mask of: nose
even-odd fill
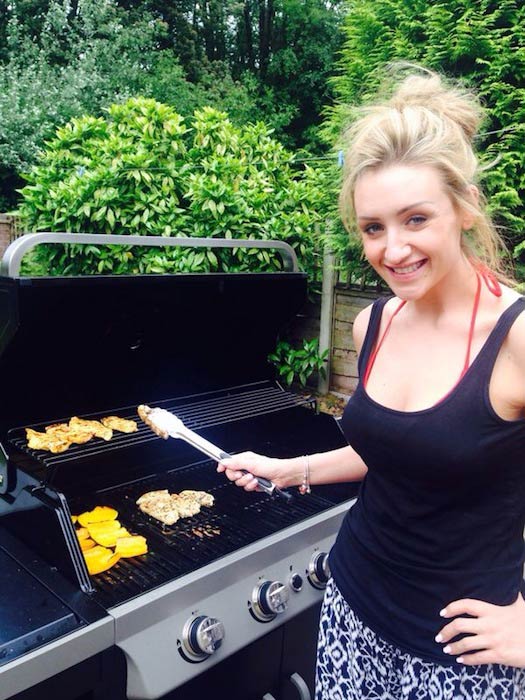
[[[393,265],[398,264],[407,258],[411,252],[410,246],[405,238],[397,228],[390,228],[387,230],[386,245],[384,256],[385,262]]]

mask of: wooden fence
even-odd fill
[[[332,317],[330,324],[330,340],[328,344],[330,350],[328,368],[329,378],[323,392],[327,390],[347,395],[353,392],[357,384],[357,359],[352,336],[353,322],[357,314],[378,296],[378,292],[353,288],[348,288],[342,285],[336,285],[334,289]],[[287,337],[292,344],[299,345],[303,338],[311,339],[320,337],[321,321],[321,302],[315,304],[309,303],[295,319],[288,330]]]

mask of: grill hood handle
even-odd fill
[[[287,272],[298,272],[299,268],[296,255],[292,247],[283,241],[271,240],[259,240],[208,238],[171,237],[153,236],[117,235],[57,232],[42,232],[25,234],[14,240],[6,249],[1,263],[0,272],[2,276],[14,278],[19,277],[21,261],[26,252],[39,244],[54,244],[115,245],[151,247],[179,247],[196,248],[200,247],[217,248],[250,248],[273,249],[280,253],[283,263],[283,270]]]

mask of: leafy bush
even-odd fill
[[[254,101],[250,96],[250,87],[233,80],[222,64],[202,66],[201,82],[192,85],[186,78],[173,50],[158,49],[166,31],[165,24],[144,12],[131,14],[118,7],[116,1],[83,0],[74,14],[70,3],[60,0],[50,0],[46,9],[34,17],[26,10],[24,17],[18,17],[16,11],[21,11],[19,3],[13,3],[6,14],[9,18],[3,27],[6,37],[0,68],[0,207],[4,211],[16,205],[16,188],[24,184],[20,175],[34,165],[38,153],[58,127],[83,114],[101,115],[110,104],[123,101],[135,95],[150,97],[171,105],[183,116],[191,115],[195,109],[211,103],[220,109],[228,109],[234,120],[244,121],[253,113]]]
[[[272,138],[270,130],[260,123],[241,128],[234,126],[224,113],[208,107],[196,111],[192,120],[186,120],[172,108],[150,99],[133,98],[122,104],[115,104],[108,109],[106,118],[87,116],[73,119],[58,130],[27,177],[28,184],[21,190],[22,202],[19,212],[26,230],[173,236],[272,239],[284,240],[291,244],[313,280],[319,277],[314,230],[323,213],[323,194],[316,172],[311,167],[298,172],[291,166],[291,154]],[[280,256],[267,250],[241,249],[225,250],[219,259],[211,249],[188,253],[181,249],[121,248],[117,250],[88,246],[39,246],[31,261],[31,270],[46,274],[169,272],[184,270],[249,270],[280,267]]]
[[[298,381],[300,385],[304,387],[313,373],[317,372],[324,378],[326,374],[325,364],[328,356],[328,349],[319,354],[318,343],[318,339],[313,339],[309,341],[304,339],[301,348],[294,348],[286,341],[279,341],[276,348],[275,352],[268,356],[268,361],[276,367],[278,374],[285,382],[289,386]]]
[[[425,0],[363,0],[350,3],[345,23],[346,42],[341,55],[338,74],[333,80],[338,104],[332,109],[324,127],[324,138],[332,143],[351,118],[352,108],[374,93],[384,77],[385,64],[397,60],[409,60],[459,78],[477,90],[487,109],[487,120],[477,145],[486,163],[497,162],[484,173],[482,184],[490,202],[491,212],[516,258],[518,277],[525,280],[525,250],[522,242],[525,225],[523,203],[525,196],[525,148],[523,144],[525,116],[525,5],[514,0],[502,0],[496,3],[488,0],[452,0],[430,3]],[[346,249],[348,236],[339,228],[336,237],[336,248]]]

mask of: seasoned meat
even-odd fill
[[[179,520],[179,512],[171,500],[159,499],[150,499],[139,504],[139,509],[143,512],[152,517],[167,525],[172,525]]]
[[[108,416],[101,418],[100,422],[106,427],[119,432],[126,433],[130,433],[137,432],[138,428],[136,421],[121,418],[117,416]]]
[[[171,495],[167,489],[147,492],[139,497],[136,502],[140,510],[150,516],[166,524],[171,525],[178,521],[179,518],[186,518],[191,517],[199,513],[202,506],[212,506],[214,502],[213,496],[207,492],[201,491],[185,490],[179,494],[173,493]]]
[[[185,490],[178,494],[182,497],[186,497],[195,500],[203,506],[210,507],[214,505],[214,499],[213,495],[204,491],[189,490]]]
[[[81,430],[70,428],[68,424],[64,423],[59,424],[53,424],[45,428],[47,434],[49,434],[61,438],[74,444],[83,444],[92,439],[93,435],[92,431]]]
[[[200,512],[200,503],[194,499],[186,497],[176,494],[172,494],[171,497],[172,501],[177,509],[181,518],[192,517]]]
[[[99,421],[82,419],[74,415],[69,422],[69,428],[72,428],[78,431],[87,432],[91,432],[92,435],[99,437],[107,441],[111,439],[113,433],[111,429],[105,426]]]
[[[26,428],[26,435],[29,449],[44,450],[57,454],[66,451],[70,446],[72,442],[60,435],[57,436],[52,434],[39,432],[29,428]]]

